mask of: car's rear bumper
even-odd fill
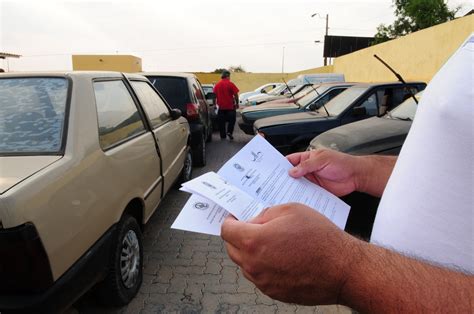
[[[115,226],[113,226],[62,276],[50,287],[40,292],[32,293],[12,293],[2,292],[0,295],[0,313],[55,313],[64,311],[83,294],[99,281],[103,279],[107,271],[110,252],[111,237],[113,236],[115,230]]]

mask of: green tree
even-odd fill
[[[382,24],[377,27],[374,44],[380,43],[392,39],[400,37],[419,30],[452,20],[455,18],[455,14],[459,11],[460,6],[450,10],[445,0],[393,0],[396,19],[392,25],[386,25]]]
[[[229,69],[231,72],[240,73],[244,73],[246,72],[244,68],[243,69],[242,65],[237,65],[239,66],[230,66]]]

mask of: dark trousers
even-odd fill
[[[220,137],[222,138],[226,138],[226,134],[233,134],[234,127],[236,120],[236,111],[234,110],[221,110],[219,109],[217,117],[218,125],[219,125]],[[227,124],[227,131],[226,128],[226,122]]]

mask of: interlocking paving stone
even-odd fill
[[[273,300],[263,294],[250,282],[242,274],[236,265],[228,258],[221,238],[217,237],[169,229],[172,223],[190,195],[173,188],[168,193],[146,226],[144,233],[144,282],[137,297],[127,306],[119,308],[103,308],[91,293],[84,296],[66,313],[131,313],[281,313],[351,313],[350,309],[340,306],[328,306],[310,307],[287,304]],[[207,167],[193,168],[193,178],[211,170],[216,171],[234,154],[252,138],[244,134],[236,127],[234,141],[220,140],[218,133],[213,133],[213,142],[207,144]]]

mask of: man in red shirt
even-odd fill
[[[219,127],[220,135],[221,139],[225,139],[227,134],[230,140],[233,140],[233,132],[236,119],[236,109],[238,105],[238,94],[239,90],[234,83],[230,82],[230,71],[224,70],[221,75],[221,80],[215,85],[214,90],[216,97],[218,108],[218,114],[217,119]],[[226,122],[227,124],[227,131],[226,128]]]

